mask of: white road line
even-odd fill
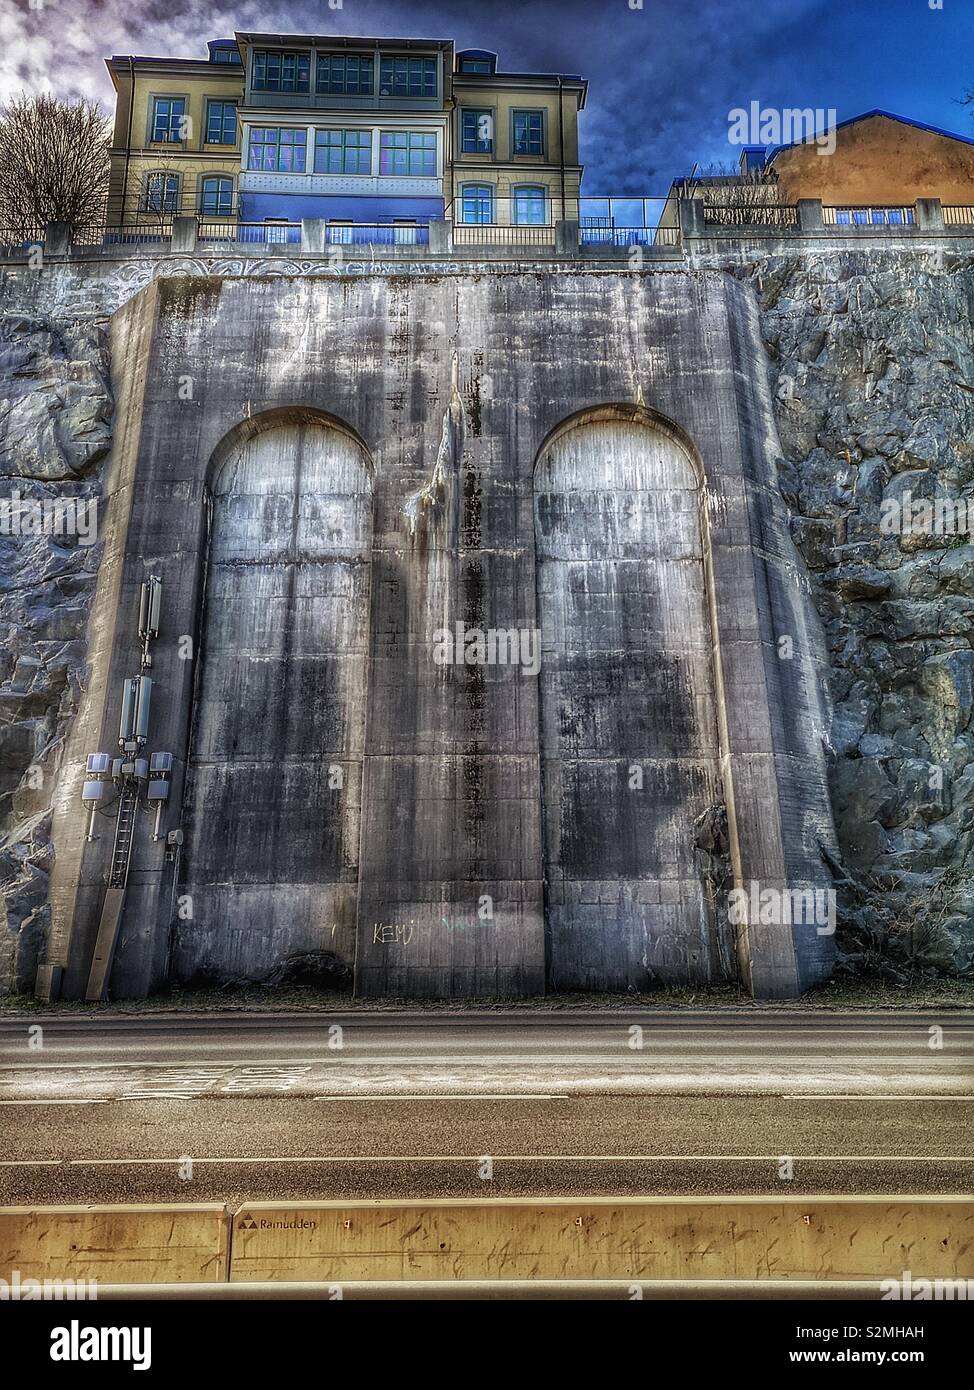
[[[352,1100],[356,1102],[421,1101],[501,1101],[528,1102],[577,1099],[567,1093],[561,1094],[523,1092],[516,1094],[482,1093],[460,1094],[448,1094],[427,1093],[354,1096],[344,1093],[298,1097],[318,1102],[346,1102]]]
[[[878,1094],[865,1094],[796,1093],[781,1095],[782,1100],[803,1101],[814,1100],[859,1102],[867,1101],[898,1102],[902,1101],[953,1102],[970,1103],[974,1102],[974,1095],[932,1094],[912,1094],[904,1095]]]
[[[48,1106],[59,1105],[66,1106],[107,1104],[111,1103],[112,1098],[49,1099],[0,1100],[0,1106]]]
[[[493,1162],[528,1163],[558,1162],[565,1163],[646,1163],[656,1162],[757,1163],[780,1164],[781,1155],[741,1155],[643,1154],[637,1155],[491,1154]],[[466,1162],[477,1164],[483,1160],[484,1154],[456,1155],[421,1154],[417,1155],[305,1156],[253,1157],[192,1157],[193,1164],[236,1165],[352,1164]],[[974,1158],[966,1156],[894,1155],[791,1155],[793,1162],[864,1163],[972,1163]],[[64,1167],[106,1166],[178,1166],[183,1157],[156,1158],[134,1157],[102,1159],[73,1159],[64,1161]],[[41,1166],[37,1161],[2,1161],[0,1167]],[[59,1161],[43,1161],[51,1166],[62,1166]]]

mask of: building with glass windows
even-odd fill
[[[577,218],[580,183],[577,124],[587,85],[578,75],[499,72],[496,55],[486,50],[455,51],[452,41],[241,33],[209,43],[207,59],[113,56],[107,63],[117,94],[109,218],[122,224],[190,214],[205,220],[282,224],[282,240],[302,219],[319,219],[332,226],[331,240],[353,239],[356,224],[389,225],[392,239],[443,217],[457,224],[527,225],[552,232],[556,221]]]

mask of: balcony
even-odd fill
[[[399,196],[443,198],[443,180],[439,177],[403,176],[328,175],[309,173],[285,173],[242,171],[239,177],[240,194],[283,194],[313,196],[395,197]]]

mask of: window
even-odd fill
[[[548,221],[546,188],[539,186],[525,186],[513,189],[512,222],[517,225],[546,225]]]
[[[460,221],[465,224],[488,224],[493,222],[493,188],[488,184],[470,184],[464,186],[461,192]]]
[[[235,145],[237,137],[236,104],[231,102],[209,100],[207,106],[206,143],[217,144]]]
[[[230,177],[216,176],[204,177],[201,183],[200,212],[206,216],[222,217],[233,215],[233,182]]]
[[[543,111],[515,110],[513,114],[513,155],[533,155],[540,156],[544,154]]]
[[[254,51],[252,71],[252,89],[257,90],[291,92],[309,92],[310,53],[260,51]]]
[[[253,127],[250,133],[248,168],[253,171],[292,173],[304,173],[306,166],[306,146],[307,134],[304,129],[270,128]]]
[[[316,89],[318,93],[353,95],[373,95],[374,63],[372,55],[319,54],[317,59],[316,80]]]
[[[380,171],[381,175],[406,176],[436,176],[437,137],[435,133],[396,131],[382,131],[380,142]]]
[[[369,130],[318,129],[315,133],[314,172],[321,174],[350,174],[367,175],[371,173],[371,154],[372,136]]]
[[[437,62],[435,58],[382,57],[380,61],[380,96],[437,97]]]
[[[153,173],[147,176],[145,185],[144,210],[149,212],[174,214],[177,210],[179,195],[179,176],[175,174]]]
[[[169,98],[156,97],[154,101],[153,109],[152,140],[157,142],[178,143],[184,138],[185,98],[181,97]]]
[[[494,71],[490,60],[472,59],[465,58],[460,60],[459,71],[465,74],[484,74],[489,75]]]
[[[493,128],[494,120],[492,112],[487,110],[463,109],[461,117],[461,153],[484,153],[489,154],[493,152]]]

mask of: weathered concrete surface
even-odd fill
[[[570,418],[626,418],[651,452],[681,439],[681,484],[691,455],[699,466],[700,538],[680,580],[681,529],[660,537],[660,552],[695,631],[671,637],[657,615],[660,591],[644,588],[625,621],[645,634],[641,661],[660,633],[660,662],[688,659],[678,699],[694,711],[676,760],[705,766],[682,806],[675,795],[659,818],[672,820],[625,870],[597,879],[583,849],[579,880],[629,900],[625,947],[608,951],[613,984],[642,986],[656,977],[714,978],[719,934],[703,859],[691,858],[699,809],[727,807],[727,874],[777,889],[830,882],[820,852],[832,839],[821,742],[825,727],[817,631],[777,490],[773,464],[778,451],[754,304],[728,276],[705,274],[500,274],[344,281],[160,279],[115,316],[116,356],[127,381],[109,482],[109,523],[95,616],[92,695],[70,745],[59,829],[69,846],[81,839],[75,797],[84,751],[113,743],[121,681],[137,663],[136,593],[148,572],[165,581],[164,630],[154,658],[153,746],[177,755],[169,827],[176,822],[193,726],[194,785],[210,789],[187,800],[186,888],[200,887],[171,941],[172,866],[142,830],[111,986],[116,993],[141,994],[163,980],[171,945],[177,978],[207,969],[260,978],[278,951],[348,952],[348,885],[357,863],[348,839],[358,815],[355,770],[345,780],[343,809],[318,824],[323,788],[316,782],[292,850],[273,828],[279,790],[252,808],[221,793],[241,776],[233,744],[271,727],[261,763],[310,765],[287,731],[294,712],[280,681],[261,686],[286,707],[263,711],[255,687],[231,710],[237,613],[215,619],[233,545],[246,539],[244,644],[262,631],[256,601],[275,573],[257,542],[280,540],[262,470],[295,466],[287,429],[338,422],[362,442],[374,468],[368,662],[358,867],[357,988],[364,993],[501,994],[541,989],[546,973],[544,882],[555,883],[559,839],[581,846],[598,807],[559,821],[541,792],[538,677],[523,666],[438,665],[432,656],[437,632],[456,623],[508,630],[539,627],[535,542],[535,464],[546,441]],[[831,942],[807,926],[752,922],[737,943],[742,968],[759,994],[791,994],[828,972]],[[55,903],[54,957],[69,963],[65,987],[77,991],[89,956],[108,847],[103,838],[76,865],[67,854]],[[362,682],[355,639],[331,678],[301,686],[318,759],[356,755],[351,710]],[[248,463],[242,526],[222,500],[219,465],[249,432],[261,440]],[[297,678],[305,655],[333,652],[339,615],[323,604],[307,646],[276,667],[282,682]],[[641,884],[679,883],[686,911],[666,914]],[[580,939],[599,927],[584,913],[569,977],[606,950]],[[241,876],[277,885],[270,923],[267,894],[240,912]],[[677,737],[676,690],[661,690],[655,717]],[[321,476],[342,475],[341,449],[322,434]],[[316,567],[296,558],[283,566],[296,596]],[[186,636],[204,656],[201,674],[179,653]],[[312,912],[312,885],[331,885]],[[606,820],[630,818],[608,799]],[[778,651],[783,630],[792,640],[787,660]],[[704,593],[711,623],[700,630]],[[659,729],[639,734],[648,749]]]
[[[970,1278],[974,1267],[970,1251],[974,1206],[968,1198],[909,1197],[839,1198],[801,1196],[781,1198],[592,1198],[448,1200],[433,1202],[331,1202],[303,1206],[283,1202],[248,1205],[235,1215],[230,1281],[253,1280],[588,1278],[702,1279],[834,1279],[899,1278],[902,1269],[922,1270],[925,1278]]]
[[[228,1213],[222,1203],[188,1205],[0,1207],[0,1261],[10,1281],[10,1271],[18,1271],[22,1280],[79,1280],[103,1284],[220,1282],[228,1278],[230,1235]]]
[[[359,443],[328,425],[284,423],[233,442],[211,482],[212,507],[202,645],[186,804],[187,841],[181,890],[192,903],[178,918],[173,969],[176,977],[219,981],[267,975],[285,958],[313,950],[332,954],[336,968],[354,964],[368,645],[369,563],[371,551],[371,480],[368,462]]]
[[[645,974],[662,979],[719,979],[733,969],[733,946],[718,937],[696,855],[695,824],[721,798],[711,622],[704,561],[700,489],[694,462],[676,440],[637,421],[607,420],[577,425],[546,446],[536,468],[534,488],[540,622],[544,636],[541,676],[542,757],[550,975],[552,988],[625,988]]]

